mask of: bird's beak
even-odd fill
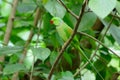
[[[53,24],[53,22],[54,21],[50,20],[50,23]]]

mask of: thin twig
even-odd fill
[[[57,0],[66,10],[68,12],[74,17],[76,18],[77,21],[79,17],[68,8],[67,7],[63,2],[62,0]]]
[[[66,41],[62,47],[62,48],[59,53],[59,54],[54,63],[52,67],[48,76],[48,80],[50,80],[55,69],[55,68],[63,54],[63,53],[68,46],[71,42],[73,38],[77,32],[77,30],[81,21],[82,17],[83,16],[86,4],[86,1],[88,0],[84,0],[84,2],[82,6],[82,8],[80,12],[80,15],[75,26],[72,34],[68,40]]]
[[[100,40],[101,42],[104,38],[104,37],[109,29],[113,21],[114,17],[114,14],[106,30],[104,34]],[[99,43],[94,53],[90,58],[89,61],[91,61],[93,59],[97,52],[101,44]],[[86,62],[81,68],[81,69],[77,71],[74,75],[75,77],[79,72],[80,71],[90,63],[88,62]],[[113,51],[112,50],[112,52],[113,52]],[[115,54],[116,54],[116,53],[115,52]]]
[[[116,15],[118,14],[115,15],[111,13],[110,15],[115,16],[115,18],[119,19],[120,21],[120,16]]]
[[[34,62],[35,62],[35,56],[33,55],[33,63],[32,63],[32,67],[31,68],[30,80],[34,79],[32,77],[33,76],[33,71],[34,71]],[[38,6],[36,10],[36,18],[40,18],[40,8]],[[38,45],[38,42],[39,42],[39,31],[40,31],[40,27],[38,28],[39,30],[38,30],[38,36],[37,36],[37,40],[36,40],[36,49]],[[35,23],[36,26],[38,25]],[[38,19],[37,19],[38,20]],[[36,21],[35,22],[36,22]],[[41,23],[40,23],[41,24]]]
[[[119,59],[120,57],[120,56],[116,55],[118,54],[116,53],[105,45],[100,41],[92,36],[86,33],[82,32],[78,32],[76,33],[81,34],[90,38],[91,39],[92,39],[97,42],[104,47],[108,49],[111,53],[115,54]]]

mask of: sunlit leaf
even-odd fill
[[[115,7],[116,5],[116,0],[90,0],[89,2],[89,6],[92,11],[98,16],[101,18],[105,18]]]
[[[44,48],[40,47],[38,48],[31,48],[34,56],[38,59],[42,60],[43,62],[47,59],[50,54],[51,51],[47,48]]]
[[[117,1],[117,3],[116,8],[120,15],[120,1]]]
[[[66,12],[66,11],[63,6],[62,6],[55,0],[49,0],[45,5],[46,10],[53,16],[57,16],[58,17],[63,18]],[[52,5],[52,6],[51,7],[51,5]]]
[[[34,57],[31,50],[28,50],[28,51],[24,60],[24,63],[27,69],[30,69],[33,64]],[[34,60],[34,62],[35,62],[35,61]]]
[[[95,23],[97,16],[96,18],[96,14],[95,16],[94,14],[90,12],[91,13],[88,13],[84,14],[82,20],[78,29],[78,31],[84,31],[90,29]]]
[[[85,69],[84,70],[83,69],[81,73],[82,75],[82,80],[96,80],[95,75],[94,73],[89,70]]]
[[[58,79],[59,80],[74,80],[73,75],[70,71],[68,71],[60,73],[62,74],[62,78]]]

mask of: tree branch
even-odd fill
[[[68,40],[66,41],[62,47],[62,48],[59,53],[59,54],[54,63],[52,67],[48,76],[48,80],[50,80],[55,69],[55,68],[63,54],[63,53],[68,46],[71,42],[77,32],[77,30],[81,21],[82,17],[84,13],[85,8],[87,0],[84,0],[84,2],[82,6],[82,8],[80,12],[80,15],[75,26],[72,34]]]
[[[18,2],[18,0],[14,0],[13,3],[13,4],[10,14],[7,24],[6,30],[3,42],[3,46],[4,44],[5,46],[9,44],[8,43],[10,39],[11,34],[13,26],[14,18],[15,18],[16,10]],[[4,56],[0,56],[0,62],[3,62],[4,60]],[[0,70],[1,70],[1,69],[0,68]]]
[[[90,57],[89,62],[86,62],[81,68],[81,69],[77,71],[74,75],[75,76],[85,67],[87,66],[92,59],[93,59],[97,52],[99,48],[99,47],[101,44],[99,42],[98,46],[97,46],[95,51],[93,55]],[[104,34],[101,38],[100,40],[101,42],[104,38],[104,37],[108,31],[111,26],[112,23],[115,16],[113,14],[113,16],[106,30]],[[113,52],[113,51],[112,50],[112,52]],[[115,52],[115,54],[116,54],[116,53]]]
[[[63,2],[62,0],[57,0],[66,10],[66,11],[72,15],[72,16],[76,18],[77,21],[79,17],[68,8],[67,7]]]
[[[76,33],[81,34],[90,38],[91,39],[92,39],[97,42],[104,47],[108,49],[111,53],[115,54],[119,59],[120,57],[120,56],[116,55],[118,54],[116,53],[105,45],[100,41],[90,35],[83,32],[78,32]]]

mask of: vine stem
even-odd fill
[[[38,19],[42,17],[40,17],[41,15],[40,9],[41,8],[37,7],[36,12],[36,18],[39,18],[34,20],[37,20],[37,24],[36,21],[34,23],[37,27]],[[34,69],[35,57],[33,54],[33,61],[31,69],[30,80],[33,80],[33,75]],[[35,48],[37,48],[39,41],[39,33],[41,24],[40,22],[40,26],[38,28],[38,34],[37,32],[38,36],[37,34],[36,44]],[[40,21],[41,21],[41,20],[40,19]]]
[[[84,13],[84,11],[86,6],[87,0],[84,0],[82,7],[81,11],[80,9],[80,14],[76,24],[74,28],[73,32],[69,39],[66,41],[62,47],[62,48],[59,53],[59,54],[54,63],[52,67],[48,76],[48,80],[51,80],[52,75],[55,69],[55,68],[63,54],[63,53],[68,46],[71,42],[77,32],[77,30],[81,21],[82,17]]]

